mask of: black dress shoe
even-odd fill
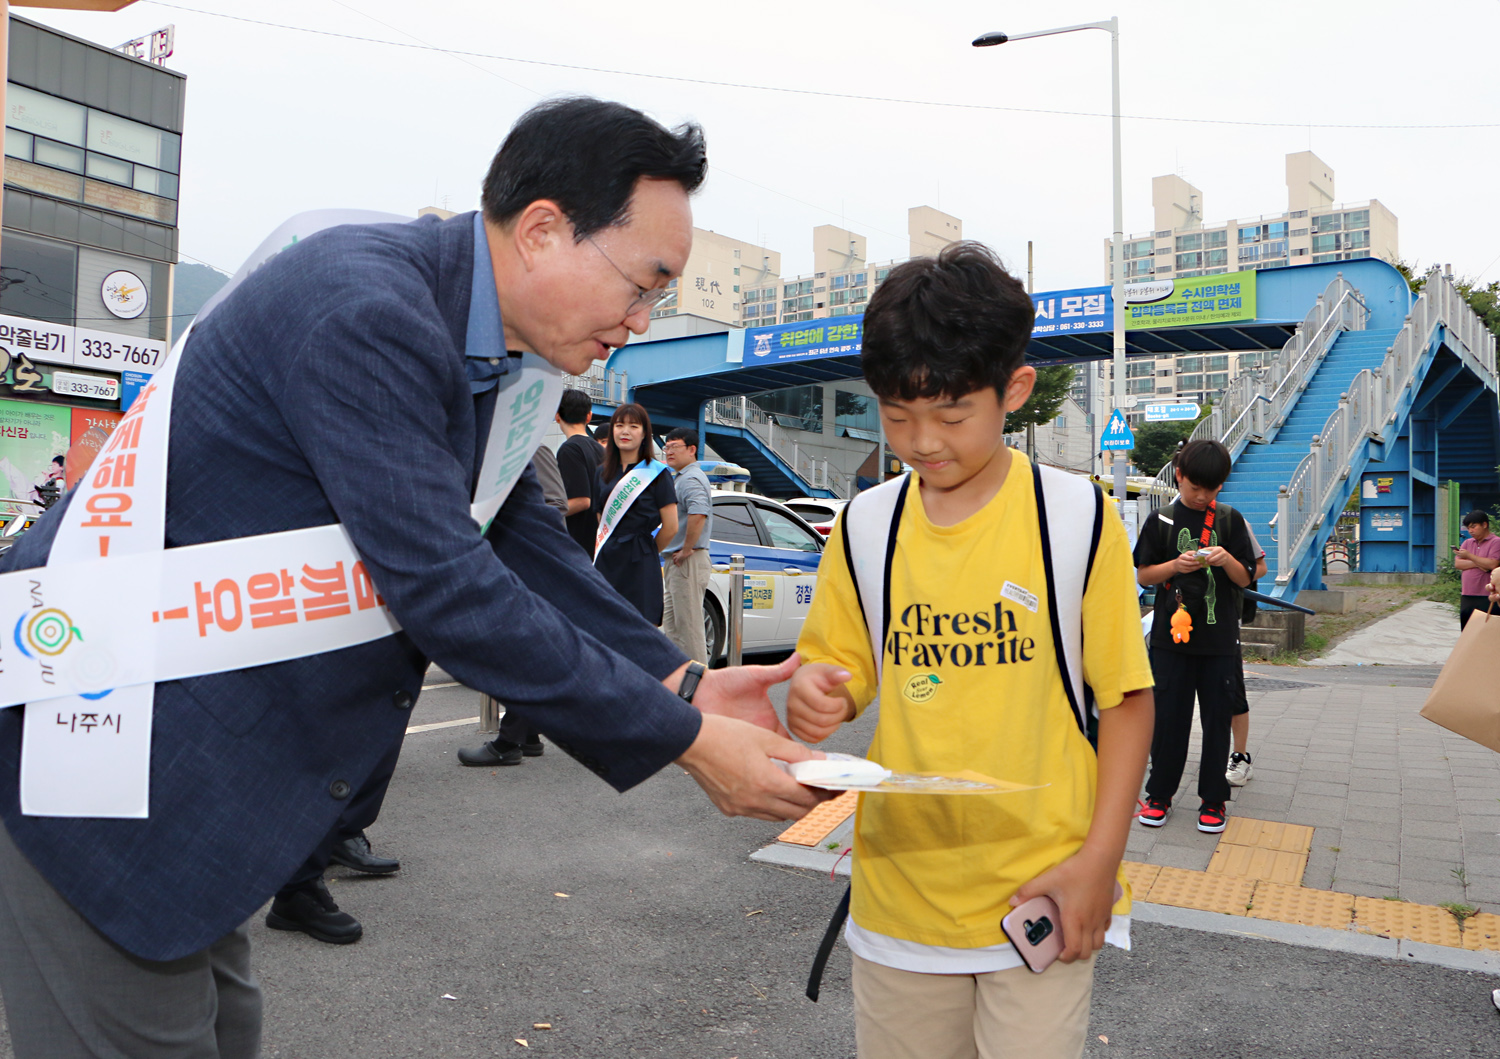
[[[526,757],[541,757],[544,753],[544,745],[538,737],[521,744],[522,754]]]
[[[400,860],[376,856],[372,853],[370,844],[363,831],[342,840],[333,847],[330,858],[332,862],[366,874],[381,875],[391,874],[400,870]]]
[[[314,939],[331,944],[352,944],[362,938],[362,926],[354,917],[339,910],[324,881],[320,878],[311,886],[298,890],[286,897],[279,896],[274,900],[265,920],[266,926],[272,929],[304,932]]]
[[[501,744],[496,740],[484,744],[476,748],[460,748],[457,753],[460,763],[467,766],[510,766],[522,764],[524,750],[521,745],[510,743]]]

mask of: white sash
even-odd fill
[[[46,567],[0,574],[0,708],[29,702],[25,712],[20,777],[22,811],[28,815],[140,818],[148,816],[151,721],[155,682],[264,665],[365,643],[395,633],[398,628],[342,526],[332,525],[166,550],[164,544],[167,455],[172,391],[183,342],[179,341],[162,370],[138,398],[76,490],[54,539]],[[562,390],[561,375],[537,355],[525,354],[520,370],[503,376],[470,514],[487,529],[545,436]],[[406,222],[406,217],[322,210],[287,221],[253,254],[226,290],[281,249],[335,223]]]
[[[617,483],[606,502],[596,535],[595,556],[596,563],[605,544],[635,501],[658,475],[666,469],[666,464],[650,460],[638,464]]]

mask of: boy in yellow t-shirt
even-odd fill
[[[1055,651],[1032,465],[1004,442],[1005,416],[1028,400],[1036,374],[1023,360],[1034,318],[1031,298],[985,246],[963,242],[895,268],[871,301],[864,320],[862,368],[876,396],[889,445],[914,472],[900,517],[890,564],[888,621],[879,676],[841,529],[832,532],[798,650],[807,662],[791,680],[787,722],[794,735],[818,743],[877,699],[881,713],[869,756],[887,768],[907,772],[977,772],[1039,789],[992,796],[861,795],[856,826],[851,917],[845,934],[854,956],[856,1031],[860,1059],[1081,1056],[1087,1029],[1094,953],[1108,940],[1128,945],[1128,896],[1115,907],[1114,890],[1150,743],[1154,714],[1128,541],[1119,519],[1106,511],[1082,606],[1082,670],[1099,710],[1097,758],[1068,699]],[[1045,893],[1058,903],[1065,946],[1059,962],[1033,975],[1007,942],[999,920],[1016,904]],[[1086,564],[1088,555],[1053,555],[1053,564]]]

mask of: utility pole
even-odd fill
[[[1028,422],[1026,429],[1026,451],[1028,458],[1034,464],[1036,460],[1035,445],[1035,430],[1034,423]],[[1034,293],[1034,268],[1033,241],[1028,240],[1027,290],[1029,295]]]

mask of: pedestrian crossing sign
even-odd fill
[[[1132,432],[1123,414],[1119,409],[1115,409],[1107,423],[1101,438],[1101,451],[1130,450],[1135,447],[1135,440]]]

